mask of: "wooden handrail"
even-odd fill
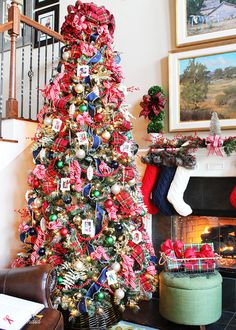
[[[45,33],[53,38],[54,38],[62,42],[65,42],[63,36],[57,32],[50,29],[33,20],[26,16],[21,14],[20,17],[21,22],[23,22],[29,26],[30,26],[44,33]]]
[[[20,23],[22,22],[31,27],[41,32],[50,36],[58,41],[65,42],[63,37],[61,34],[46,27],[26,16],[21,14],[19,9],[17,0],[12,0],[10,8],[8,10],[8,19],[9,21],[3,24],[0,24],[0,32],[8,31],[11,39],[10,54],[10,65],[9,88],[9,96],[6,102],[6,118],[18,118],[18,102],[16,98],[16,42],[20,32]]]
[[[8,21],[10,22],[7,22],[3,24],[0,25],[0,33],[7,31],[11,29],[12,29],[13,25],[13,21]]]

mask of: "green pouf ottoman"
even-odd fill
[[[222,311],[222,278],[218,271],[211,273],[207,273],[199,275],[179,273],[162,272],[159,279],[160,283],[160,300],[159,307],[161,315],[168,320],[178,324],[191,325],[207,325],[216,322],[221,317]]]

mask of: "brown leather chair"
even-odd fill
[[[22,268],[8,269],[0,270],[0,293],[1,293],[32,301],[44,304],[45,308],[39,314],[44,316],[34,320],[26,325],[23,329],[26,330],[63,330],[64,328],[63,316],[59,311],[52,308],[52,303],[50,299],[50,295],[56,287],[56,274],[54,269],[49,265],[41,265],[39,266],[31,266]]]

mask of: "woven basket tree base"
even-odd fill
[[[64,317],[65,329],[69,330],[70,329],[92,330],[106,330],[116,324],[121,320],[122,316],[122,315],[117,306],[113,305],[112,307],[105,307],[104,309],[104,313],[102,314],[98,314],[91,317],[89,317],[87,313],[78,317],[73,321],[69,322],[69,312],[64,310],[60,309]]]

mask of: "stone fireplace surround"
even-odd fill
[[[235,228],[236,226],[236,209],[232,207],[229,201],[229,197],[232,190],[236,184],[236,155],[234,154],[228,158],[223,152],[223,157],[208,155],[207,150],[204,149],[197,152],[196,156],[197,160],[197,167],[192,171],[192,175],[184,195],[184,200],[192,207],[193,211],[192,216],[202,216],[221,217],[225,218],[227,223],[227,218],[231,218],[230,223],[232,225],[232,218],[235,218]],[[152,236],[154,247],[158,256],[161,243],[162,243],[168,238],[176,239],[178,236],[178,223],[179,215],[168,217],[160,214],[153,216],[152,227]],[[236,271],[223,269],[219,269],[223,277],[223,310],[228,311],[236,312]]]

